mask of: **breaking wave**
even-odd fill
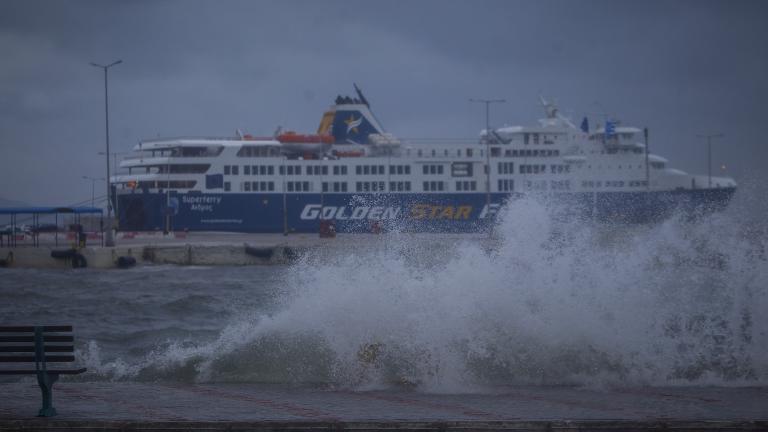
[[[311,383],[359,389],[405,387],[438,392],[479,391],[496,386],[517,384],[636,385],[685,385],[690,384],[755,385],[768,383],[768,271],[766,230],[740,224],[732,212],[716,214],[691,223],[679,217],[654,226],[599,225],[583,221],[565,222],[554,220],[547,204],[528,199],[506,205],[491,239],[445,240],[438,237],[391,233],[375,241],[375,246],[344,254],[316,254],[304,257],[285,274],[277,308],[238,313],[221,332],[209,337],[170,340],[135,361],[103,360],[98,344],[90,343],[83,351],[88,368],[98,377],[107,379]]]

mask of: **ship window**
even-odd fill
[[[232,175],[238,175],[239,173],[239,167],[238,165],[234,165],[231,167],[231,171]]]
[[[328,167],[326,166],[322,166],[321,168],[321,172],[324,176],[328,175]]]
[[[491,150],[490,156],[493,157],[500,157],[501,155],[501,149],[497,147],[492,147]]]
[[[365,175],[369,175],[370,173],[370,166],[368,165],[364,165],[363,168],[363,174]]]
[[[251,189],[251,183],[249,182],[244,182],[243,184],[245,192],[246,191],[250,191]]]
[[[411,183],[409,182],[405,182],[405,189],[406,191],[410,191],[411,189]]]
[[[473,155],[473,149],[467,149],[466,152],[466,156],[468,157],[472,157]]]
[[[309,191],[311,190],[310,185],[311,184],[307,181],[303,182],[302,181],[303,190],[305,191]]]
[[[417,152],[417,156],[420,157],[422,156],[422,150],[419,149]]]
[[[347,167],[346,165],[341,167],[341,171],[342,175],[346,175],[348,171],[347,172]]]
[[[462,156],[462,152],[461,149],[457,149],[457,156],[460,157]]]
[[[405,173],[406,175],[410,175],[411,174],[410,165],[406,165],[408,166],[405,166]]]
[[[444,156],[448,156],[448,152],[449,153],[447,149],[445,149],[444,152]]]
[[[457,181],[456,184],[456,190],[458,191],[462,191],[462,183],[461,181]]]
[[[379,176],[380,175],[384,175],[385,173],[385,167],[382,165],[380,165],[378,169]]]
[[[224,168],[224,175],[230,175],[230,167],[229,165],[225,165]]]
[[[533,144],[539,144],[539,135],[538,133],[534,133],[533,136]]]
[[[269,191],[274,191],[275,187],[274,182],[268,182],[268,187]]]
[[[292,192],[294,188],[294,186],[293,182],[287,182],[287,190],[288,192]]]
[[[302,171],[302,170],[301,166],[295,166],[295,174],[297,175],[301,175]]]
[[[249,165],[245,165],[244,168],[244,175],[250,175],[250,167]]]
[[[231,189],[231,183],[229,182],[224,182],[224,190],[226,191],[230,191]]]
[[[293,175],[294,171],[294,167],[292,165],[288,165],[290,166],[287,166],[287,175]]]
[[[436,151],[437,150],[433,149],[431,151],[431,156],[434,157],[436,156]]]
[[[333,171],[333,175],[339,175],[339,166],[333,166],[332,173]]]
[[[524,144],[529,144],[529,139],[530,137],[528,133],[525,133],[524,136]]]

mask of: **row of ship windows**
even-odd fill
[[[514,149],[503,149],[503,157],[548,157],[559,156],[559,150],[548,150]],[[467,148],[464,154],[461,149],[456,149],[456,156],[461,158],[463,154],[468,157],[474,157],[474,149]],[[490,157],[502,157],[502,149],[499,147],[491,147]],[[424,157],[426,152],[421,149],[416,151],[417,157]],[[441,155],[446,157],[451,156],[451,151],[444,149]],[[438,150],[432,149],[429,154],[433,157],[438,157]],[[410,156],[412,150],[408,149],[406,151],[406,155]],[[484,150],[480,149],[479,153],[480,157],[484,155]],[[553,144],[554,142],[544,142],[547,144]]]
[[[519,174],[543,174],[547,172],[547,166],[542,164],[543,165],[527,165],[523,164],[519,166]],[[570,173],[570,165],[550,165],[550,173],[553,174]],[[510,169],[508,173],[511,174],[512,170]],[[504,172],[500,171],[502,173],[506,173]]]
[[[271,165],[243,165],[243,175],[275,175],[275,167]],[[355,167],[356,175],[384,175],[386,166],[382,165],[359,165]],[[303,170],[301,165],[282,165],[278,167],[278,175],[302,175]],[[329,175],[329,167],[325,165],[306,166],[306,175]],[[389,165],[389,174],[394,175],[410,175],[411,170],[409,165]],[[224,165],[224,175],[240,175],[240,169],[239,165]],[[348,175],[348,166],[343,165],[341,166],[333,166],[332,171],[333,175]],[[439,170],[442,175],[443,167],[439,165]]]
[[[274,175],[275,171],[274,166],[256,165],[244,165],[243,170],[243,175]],[[359,165],[354,168],[357,175],[385,175],[385,165]],[[519,170],[521,174],[533,174],[546,173],[548,167],[543,164],[539,165],[521,164]],[[278,175],[302,175],[302,166],[298,165],[278,166]],[[444,175],[444,165],[426,164],[421,167],[424,175]],[[410,165],[391,165],[389,169],[389,175],[411,175]],[[306,175],[329,175],[329,170],[328,166],[307,166]],[[498,174],[514,174],[514,162],[499,162],[498,167]],[[570,173],[570,165],[550,165],[550,174]],[[240,170],[238,165],[224,165],[224,175],[239,175]],[[334,175],[347,175],[347,166],[334,166],[332,171]]]
[[[542,191],[547,191],[548,188],[553,191],[565,191],[570,190],[570,180],[553,180],[549,182],[545,180],[525,180],[523,184],[525,190],[541,192]]]
[[[582,187],[587,188],[604,187],[624,187],[626,183],[630,187],[646,187],[648,184],[648,182],[644,180],[640,181],[629,181],[625,183],[624,181],[604,181],[606,182],[598,181],[582,181]]]
[[[645,187],[649,184],[645,180],[631,181],[582,181],[582,187],[587,188],[614,187]],[[190,189],[195,187],[196,181],[160,181],[154,182],[142,181],[137,186],[141,188],[155,188]],[[253,181],[251,182],[241,182],[240,191],[255,191],[270,192],[275,191],[275,181]],[[356,192],[385,192],[385,181],[375,182],[356,182]],[[311,192],[314,184],[308,181],[298,181],[296,182],[286,182],[286,192]],[[346,182],[322,182],[322,192],[348,192]],[[411,181],[398,181],[389,183],[389,191],[406,192],[411,191]],[[477,191],[477,181],[455,181],[455,191]],[[424,191],[445,191],[445,181],[425,181],[422,186]],[[525,180],[525,187],[529,190],[547,190],[548,182],[545,180],[535,181]],[[551,180],[548,187],[552,190],[570,190],[570,180]],[[498,191],[505,192],[514,191],[514,181],[510,179],[498,179]],[[231,182],[224,182],[224,191],[231,191]]]
[[[242,182],[239,190],[248,192],[253,191],[268,191],[270,192],[275,190],[275,183],[270,181],[255,181],[251,182]],[[386,183],[383,181],[376,181],[374,182],[355,182],[355,188],[356,192],[384,192]],[[300,182],[286,182],[286,192],[311,192],[313,189],[313,183],[306,181]],[[322,192],[347,192],[347,182],[322,182]],[[407,181],[394,181],[389,183],[389,191],[396,192],[411,192],[411,182]],[[455,191],[477,191],[477,181],[457,181],[455,184]],[[422,186],[424,191],[445,191],[445,182],[439,181],[425,181]],[[513,180],[499,180],[499,190],[504,191],[512,191]],[[231,182],[224,182],[224,191],[231,191]]]

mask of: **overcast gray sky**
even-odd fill
[[[236,128],[257,135],[270,135],[278,125],[301,131],[315,131],[322,113],[339,93],[351,94],[353,81],[361,86],[386,129],[401,137],[475,138],[484,124],[484,110],[466,100],[471,97],[506,97],[508,104],[492,107],[492,125],[534,123],[542,114],[537,95],[557,98],[562,110],[578,121],[587,113],[594,122],[607,115],[621,119],[623,124],[650,127],[652,150],[671,159],[671,165],[688,171],[706,172],[706,147],[696,133],[723,132],[726,138],[717,141],[714,156],[716,167],[725,164],[729,175],[746,184],[765,182],[768,153],[765,135],[768,89],[768,2],[752,1],[242,1],[1,1],[0,6],[0,197],[44,205],[68,204],[91,198],[91,184],[81,176],[105,177],[104,146],[103,73],[88,63],[125,62],[110,70],[110,101],[112,149],[125,153],[142,138],[179,135],[233,135]]]

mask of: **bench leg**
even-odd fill
[[[39,410],[38,417],[51,417],[56,415],[57,413],[55,409],[52,405],[52,385],[58,380],[59,376],[58,374],[50,374],[43,372],[37,374],[38,384],[41,389],[42,395],[42,408]]]

